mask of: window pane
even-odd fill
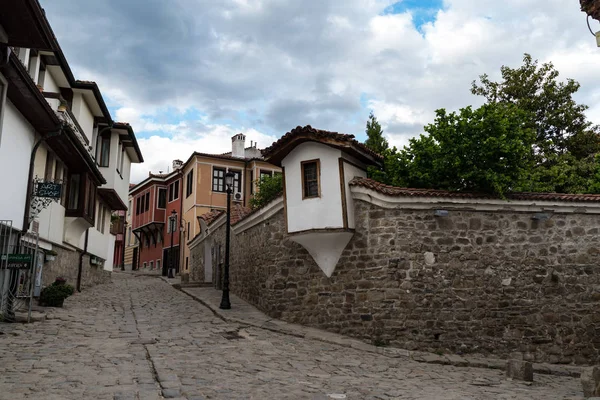
[[[72,175],[69,184],[69,191],[68,208],[72,210],[77,209],[79,204],[80,182],[80,175]]]
[[[104,167],[108,167],[109,165],[110,149],[110,137],[102,137],[101,145],[101,149],[100,166]]]
[[[303,164],[303,173],[304,193],[304,197],[318,197],[319,195],[317,163],[316,162],[312,162]]]
[[[166,189],[164,188],[159,188],[158,191],[158,208],[166,208]]]

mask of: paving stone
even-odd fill
[[[0,370],[0,399],[15,400],[27,399],[62,400],[97,399],[101,400],[128,399],[133,394],[144,400],[160,400],[163,396],[174,399],[332,399],[331,395],[344,394],[347,399],[422,399],[503,398],[518,399],[581,398],[581,385],[578,379],[567,376],[536,375],[536,384],[527,387],[521,382],[504,380],[499,370],[448,366],[462,362],[448,357],[368,345],[351,347],[356,340],[334,335],[323,337],[313,330],[304,329],[301,335],[293,336],[247,326],[241,316],[236,317],[239,323],[225,322],[197,301],[156,278],[113,272],[113,283],[90,288],[70,298],[66,308],[53,310],[51,319],[26,326],[17,327],[0,323]],[[228,340],[223,337],[224,332],[239,332],[240,339]],[[269,326],[283,329],[281,324],[273,322]],[[415,362],[410,357],[437,364]],[[504,368],[506,362],[499,359],[500,367]],[[234,302],[231,314],[238,312]]]

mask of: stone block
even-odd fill
[[[520,360],[508,360],[506,364],[506,376],[512,379],[533,382],[533,367],[531,362],[524,361]]]
[[[585,398],[588,398],[600,396],[600,367],[595,366],[595,367],[586,368],[582,371],[580,379]]]

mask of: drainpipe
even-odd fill
[[[33,177],[35,162],[36,154],[38,149],[40,145],[48,139],[54,137],[61,135],[63,130],[62,125],[59,130],[54,132],[50,132],[38,140],[35,144],[32,150],[30,157],[29,172],[28,177],[26,197],[24,215],[22,229],[23,233],[27,232],[29,228],[30,222],[29,223],[30,213],[31,200],[33,189]]]
[[[77,283],[76,288],[78,292],[81,292],[81,282],[82,278],[83,262],[83,258],[87,253],[89,234],[89,229],[91,228],[87,228],[85,235],[84,246],[83,252],[80,254],[79,261],[78,270]]]

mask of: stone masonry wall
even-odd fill
[[[331,278],[327,278],[304,248],[287,238],[282,211],[238,235],[232,234],[231,275],[232,291],[275,318],[325,329],[373,342],[411,349],[506,356],[513,352],[521,352],[527,360],[584,364],[600,362],[600,215],[554,214],[547,220],[531,220],[532,213],[463,211],[451,210],[448,217],[434,217],[433,210],[400,210],[384,209],[362,201],[355,201],[356,233],[344,251]],[[216,244],[224,239],[224,226],[213,232]]]
[[[47,286],[53,283],[58,276],[67,279],[67,283],[75,287],[77,282],[80,252],[55,247],[55,251],[58,253],[54,261],[45,262],[42,271],[42,286]],[[83,262],[81,286],[82,290],[98,284],[107,283],[111,281],[111,271],[106,271],[100,266],[90,265],[90,256],[86,255],[83,258]]]

